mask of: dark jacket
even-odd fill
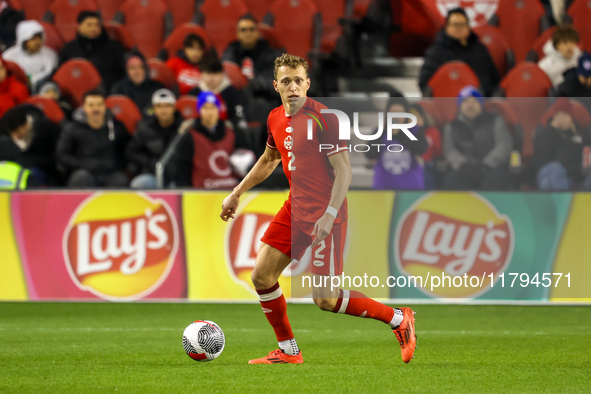
[[[478,37],[475,33],[471,32],[466,46],[461,45],[459,41],[452,38],[446,34],[444,30],[440,30],[437,35],[434,44],[426,50],[424,58],[424,63],[420,73],[419,82],[419,86],[423,91],[427,86],[427,84],[438,68],[447,62],[454,61],[461,61],[467,63],[474,71],[479,79],[483,91],[486,96],[490,96],[500,81],[499,73],[486,47],[479,41]]]
[[[7,5],[0,13],[0,49],[4,50],[14,45],[16,38],[16,27],[18,23],[25,20],[23,12],[16,10]]]
[[[454,170],[458,170],[463,164],[476,165],[484,165],[490,168],[497,168],[504,165],[508,165],[513,144],[512,137],[502,117],[485,112],[471,122],[461,116],[444,126],[444,152],[445,158]]]
[[[60,65],[65,62],[74,58],[84,58],[90,61],[96,67],[100,74],[105,88],[109,91],[116,82],[125,76],[124,55],[125,52],[122,44],[117,41],[111,40],[103,29],[102,35],[95,39],[89,39],[77,33],[76,38],[70,42],[66,44],[60,53]]]
[[[68,170],[85,169],[94,174],[107,174],[125,169],[124,155],[129,136],[123,124],[115,119],[108,109],[105,118],[105,124],[99,129],[92,129],[87,121],[86,113],[80,107],[73,115],[74,120],[65,127],[58,141],[57,152],[58,163]]]
[[[19,148],[4,129],[0,135],[0,161],[11,161],[16,163],[23,167],[30,169],[35,168],[43,172],[46,178],[44,183],[53,184],[57,180],[56,165],[56,146],[60,132],[60,128],[45,117],[41,110],[31,105],[24,105],[33,123],[32,127],[33,135],[31,143],[24,151]]]
[[[556,129],[549,125],[545,126],[539,126],[535,133],[534,142],[534,154],[531,163],[531,165],[535,173],[544,165],[554,161],[561,163],[567,171],[569,176],[578,181],[582,180],[583,146],[591,146],[591,136],[587,130],[576,127],[577,133],[571,130],[563,131]]]
[[[241,67],[244,67],[244,62],[247,58],[252,60],[254,71],[254,78],[250,81],[253,91],[259,95],[269,96],[275,99],[276,95],[272,82],[274,78],[274,62],[275,58],[281,55],[280,51],[271,47],[266,40],[260,39],[252,50],[245,50],[241,45],[239,41],[232,42],[224,52],[222,56],[222,61],[229,61],[235,63]]]
[[[554,95],[558,97],[570,97],[576,99],[581,98],[585,98],[580,101],[584,104],[588,111],[591,111],[591,90],[582,85],[579,80],[578,75],[577,69],[573,68],[574,69],[567,70],[564,74],[564,80],[556,89]]]
[[[181,114],[177,111],[175,114],[175,121],[170,127],[164,128],[161,126],[155,116],[150,116],[139,122],[135,132],[126,150],[126,158],[132,167],[133,173],[155,173],[155,165],[162,156],[170,143],[177,134],[180,127],[184,120]]]
[[[165,87],[162,83],[150,79],[150,69],[144,56],[138,50],[131,50],[126,56],[126,62],[130,57],[137,56],[142,60],[146,73],[146,77],[140,85],[135,85],[127,75],[116,83],[111,90],[111,94],[117,94],[126,96],[134,101],[142,113],[152,105],[151,100],[154,92]]]

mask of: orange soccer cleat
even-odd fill
[[[275,364],[286,363],[299,364],[303,363],[303,359],[301,350],[298,355],[289,355],[285,353],[282,350],[279,349],[272,351],[266,356],[262,358],[250,360],[247,364]]]
[[[393,330],[393,331],[397,338],[401,348],[401,355],[404,362],[408,364],[413,357],[414,359],[414,353],[416,346],[415,321],[414,315],[415,313],[411,308],[403,307],[399,308],[403,313],[403,320],[399,327]]]

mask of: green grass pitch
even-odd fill
[[[380,322],[322,312],[312,305],[290,304],[288,309],[295,334],[305,359],[303,365],[247,365],[249,358],[261,357],[277,347],[273,333],[258,305],[248,304],[216,304],[0,303],[0,392],[21,393],[33,392],[92,393],[117,392],[160,393],[251,393],[343,393],[522,392],[591,392],[591,308],[583,306],[468,306],[416,305],[418,348],[410,364],[404,364],[394,335]],[[216,321],[226,333],[226,347],[219,359],[208,363],[197,363],[184,354],[181,338],[183,329],[197,318]]]

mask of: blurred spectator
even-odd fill
[[[512,182],[509,170],[509,162],[511,151],[513,146],[512,137],[502,117],[485,111],[483,98],[476,88],[469,86],[462,90],[457,100],[458,113],[456,119],[445,125],[443,146],[445,158],[450,165],[444,179],[444,185],[447,189],[458,190],[472,189],[497,190],[506,190],[511,188]]]
[[[212,189],[227,189],[236,186],[237,180],[233,174],[228,161],[229,157],[235,149],[246,146],[243,140],[223,121],[219,119],[221,105],[216,95],[210,92],[202,92],[198,98],[198,109],[200,117],[194,120],[194,124],[183,136],[177,147],[171,168],[171,178],[177,187],[190,187]]]
[[[552,35],[552,38],[544,45],[543,49],[545,56],[538,64],[541,69],[546,73],[551,80],[554,88],[564,81],[563,73],[567,70],[577,67],[578,62],[581,52],[578,46],[580,39],[578,32],[570,25],[562,25],[557,28]]]
[[[26,86],[15,78],[12,74],[6,67],[3,59],[0,57],[0,116],[3,116],[6,111],[13,107],[26,101],[29,96],[29,92],[27,86]]]
[[[61,91],[59,87],[56,83],[52,82],[46,82],[40,86],[38,96],[46,98],[56,101],[64,113],[66,119],[71,120],[72,116],[73,108],[69,103],[62,99],[61,95]]]
[[[12,9],[7,1],[0,1],[0,50],[4,50],[14,45],[16,38],[16,26],[25,19],[23,12]]]
[[[281,55],[280,51],[271,47],[267,41],[261,38],[257,20],[252,15],[246,15],[239,19],[237,26],[237,41],[232,42],[224,52],[222,56],[222,61],[229,61],[238,64],[242,69],[242,73],[249,79],[249,83],[245,91],[250,100],[254,100],[258,99],[258,104],[249,105],[248,119],[265,120],[270,110],[279,104],[275,103],[277,95],[273,87],[274,72],[274,62],[275,58]],[[251,112],[255,112],[253,117]],[[272,103],[267,104],[268,100]]]
[[[417,139],[417,141],[410,140],[406,134],[397,128],[392,131],[393,141],[386,140],[387,133],[383,132],[381,140],[377,143],[384,144],[380,150],[372,149],[366,153],[367,157],[376,161],[373,183],[374,189],[398,190],[403,189],[425,189],[423,165],[420,155],[424,154],[428,147],[423,130],[418,124],[410,130]],[[389,100],[387,112],[409,112],[408,102],[403,98],[396,97]],[[393,123],[400,124],[409,123],[409,118],[394,118]],[[386,146],[398,144],[403,146],[403,150],[399,151],[397,146],[386,150]],[[383,125],[387,124],[386,118]]]
[[[428,146],[426,151],[421,156],[424,163],[425,189],[430,190],[439,189],[441,182],[441,174],[439,169],[442,158],[442,146],[440,130],[434,124],[434,122],[430,115],[418,104],[414,104],[409,107],[409,112],[417,117],[417,126],[423,130]]]
[[[106,106],[104,95],[99,89],[85,93],[82,107],[74,112],[74,121],[67,125],[60,136],[57,147],[58,164],[72,172],[68,181],[68,186],[77,188],[110,187],[126,187],[129,181],[124,172],[124,155],[129,136],[123,124],[116,120]]]
[[[31,105],[26,104],[8,110],[0,120],[0,125],[3,135],[0,139],[0,161],[11,161],[31,171],[32,178],[28,181],[30,185],[47,185],[56,186],[57,178],[55,152],[60,130],[59,126],[47,120],[41,110]]]
[[[176,99],[172,91],[165,89],[161,89],[154,93],[152,99],[152,104],[154,115],[146,118],[139,122],[131,141],[127,148],[126,157],[128,161],[138,175],[131,182],[130,186],[134,189],[156,189],[155,166],[165,152],[170,143],[177,134],[180,127],[184,120],[182,116],[176,109]]]
[[[60,53],[60,64],[74,58],[83,58],[89,60],[97,69],[103,81],[104,87],[109,91],[113,84],[125,76],[124,57],[125,51],[121,43],[110,39],[105,30],[102,26],[100,16],[98,12],[90,11],[81,11],[78,16],[78,28],[76,38],[72,41],[66,44]]]
[[[29,78],[33,92],[37,91],[41,83],[48,79],[58,66],[58,56],[56,52],[45,45],[45,31],[42,25],[34,20],[28,20],[19,23],[16,32],[17,38],[16,45],[8,49],[3,55],[4,59],[14,62],[20,66]]]
[[[111,90],[111,94],[117,94],[126,96],[134,101],[142,113],[151,106],[153,94],[160,89],[164,89],[164,85],[157,81],[150,79],[149,67],[145,58],[138,50],[131,50],[126,56],[126,61],[125,61],[127,76],[115,84]]]
[[[230,120],[233,124],[235,131],[246,132],[248,127],[245,115],[245,100],[241,91],[232,86],[230,80],[224,73],[223,67],[221,62],[217,60],[213,60],[204,63],[201,72],[201,80],[198,86],[189,92],[190,95],[198,96],[203,91],[209,91],[214,93],[217,97],[221,104],[220,117],[221,120]]]
[[[571,97],[576,98],[591,97],[591,54],[585,51],[580,57],[578,61],[578,67],[575,69],[571,69],[564,73],[564,81],[558,87],[556,91],[556,96],[561,97]],[[588,98],[584,103],[589,110],[591,107],[590,103]]]
[[[574,111],[567,99],[559,99],[555,105],[555,112],[546,126],[542,126],[536,131],[534,141],[534,154],[532,160],[532,166],[535,172],[538,189],[548,191],[564,191],[575,188],[581,184],[585,190],[591,190],[591,177],[589,173],[591,163],[587,163],[587,168],[584,168],[583,151],[588,150],[587,155],[591,154],[591,136],[588,131],[578,126],[574,120]]]
[[[173,72],[176,78],[179,89],[181,95],[185,95],[199,84],[201,76],[201,72],[200,67],[205,54],[205,42],[201,37],[195,34],[188,34],[183,43],[183,49],[178,52],[176,56],[168,60],[166,64]]]
[[[490,96],[500,81],[499,73],[485,45],[480,42],[478,36],[470,30],[470,21],[465,11],[461,8],[454,8],[448,12],[445,27],[437,33],[434,44],[425,51],[424,63],[420,73],[419,86],[423,91],[427,86],[428,82],[438,69],[445,63],[451,61],[461,61],[467,63],[474,71],[479,79],[482,89],[486,96]]]

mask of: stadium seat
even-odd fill
[[[322,22],[321,51],[328,53],[332,53],[335,49],[337,39],[343,34],[342,27],[339,23],[339,18],[347,17],[346,12],[346,4],[348,0],[315,0],[316,7],[321,16]]]
[[[552,87],[552,83],[544,71],[539,68],[536,63],[528,62],[522,62],[513,68],[502,80],[498,89],[494,95],[501,97],[507,97],[507,102],[519,117],[523,128],[524,137],[523,156],[528,157],[533,154],[533,141],[532,139],[533,131],[544,113],[548,105],[548,96],[549,92]]]
[[[216,51],[220,54],[224,51],[231,42],[236,40],[236,26],[238,19],[248,13],[248,9],[243,0],[205,0],[200,7],[197,20],[205,29],[211,38]]]
[[[279,49],[281,48],[281,44],[275,33],[275,31],[273,27],[264,24],[260,24],[259,26],[259,30],[261,34],[261,37],[267,41],[270,45],[271,47]]]
[[[432,44],[437,33],[445,25],[445,20],[438,9],[435,1],[422,1],[394,0],[390,2],[390,9],[382,11],[379,9],[374,9],[379,2],[375,2],[368,10],[372,19],[381,18],[380,12],[390,12],[392,23],[394,26],[399,27],[399,31],[394,32],[390,37],[389,44],[389,52],[390,56],[399,57],[422,56],[427,48]]]
[[[26,102],[33,105],[42,110],[46,117],[51,121],[55,123],[61,123],[65,118],[63,111],[57,102],[51,99],[35,95],[28,98]]]
[[[260,23],[268,11],[270,7],[274,0],[243,0],[247,6],[249,14],[250,12]]]
[[[3,58],[3,62],[7,70],[13,74],[16,79],[17,80],[22,83],[30,89],[30,81],[27,75],[24,71],[17,63],[10,61],[4,60]]]
[[[445,117],[442,113],[438,105],[432,100],[421,100],[416,103],[422,107],[425,112],[432,116],[433,119],[436,123],[438,127],[443,126],[447,121]]]
[[[575,0],[568,9],[568,15],[571,19],[574,27],[577,30],[581,37],[581,45],[584,50],[591,51],[591,2],[588,0]]]
[[[585,107],[582,103],[576,100],[568,99],[563,97],[558,99],[554,105],[550,106],[541,119],[539,124],[546,125],[548,122],[554,115],[557,111],[556,107],[558,106],[561,101],[566,100],[570,103],[574,113],[574,119],[576,123],[580,126],[584,128],[591,126],[591,116]]]
[[[183,49],[183,42],[187,35],[193,33],[203,38],[207,49],[211,48],[212,42],[207,33],[202,26],[191,23],[186,23],[174,29],[163,44],[163,51],[158,55],[162,60],[166,60],[170,57],[175,56],[179,50]]]
[[[537,37],[550,26],[550,22],[540,1],[538,0],[506,0],[500,1],[495,15],[489,23],[498,26],[513,50],[515,54],[516,62],[524,61],[529,51]]]
[[[498,114],[502,117],[509,129],[513,137],[513,146],[515,150],[522,151],[523,147],[523,130],[519,119],[514,110],[507,101],[494,99],[496,100],[487,100],[485,103],[485,109],[489,112]]]
[[[112,95],[106,98],[106,105],[112,112],[116,119],[123,123],[130,134],[134,133],[138,122],[142,119],[141,113],[134,101],[129,98],[129,97],[121,95]]]
[[[96,88],[100,86],[102,81],[99,73],[93,64],[84,59],[78,58],[65,62],[57,71],[53,76],[53,80],[58,84],[62,92],[62,96],[71,103],[73,107],[77,107],[81,105],[83,100],[83,95],[88,91]]]
[[[45,19],[52,22],[66,43],[72,40],[76,37],[78,14],[84,10],[98,11],[98,8],[94,0],[55,0],[51,5]]]
[[[236,89],[241,90],[245,88],[248,83],[248,79],[246,77],[242,72],[241,67],[234,63],[227,61],[223,61],[223,66],[224,72],[229,79],[231,83]]]
[[[46,39],[46,45],[51,48],[58,52],[62,49],[65,43],[59,32],[56,30],[55,26],[49,23],[45,22],[39,22],[43,27],[45,31]]]
[[[147,57],[155,57],[158,53],[166,36],[172,31],[172,15],[162,0],[126,0],[115,17],[115,21],[119,22],[125,25],[135,40],[140,51]]]
[[[557,28],[556,25],[545,30],[534,42],[526,58],[526,61],[536,62],[536,63],[543,59],[545,55],[543,51],[543,48],[547,41],[551,39],[552,35]]]
[[[159,59],[152,58],[148,60],[148,64],[150,68],[150,75],[151,79],[155,80],[161,83],[168,89],[173,89],[176,85],[176,79],[173,72],[168,68],[164,62]]]
[[[197,98],[194,96],[186,95],[181,97],[177,100],[176,107],[177,109],[185,119],[193,119],[198,117],[197,107]]]
[[[112,21],[115,15],[119,10],[121,6],[126,0],[95,0],[99,9],[101,13],[102,18],[104,22],[108,22]]]
[[[353,16],[356,18],[360,19],[366,16],[368,9],[370,5],[375,0],[353,0]]]
[[[320,48],[321,28],[322,26],[321,17],[315,4],[312,0],[276,0],[271,7],[265,23],[274,27],[275,36],[279,39],[280,44],[287,52],[307,59],[310,51],[316,51]],[[299,39],[292,39],[296,37]]]
[[[18,0],[18,2],[22,8],[15,6],[12,1],[10,2],[12,7],[18,9],[22,9],[24,13],[27,20],[33,19],[41,22],[45,14],[49,9],[54,0]]]
[[[127,51],[136,46],[137,45],[135,40],[127,28],[123,25],[119,23],[113,21],[104,23],[104,27],[107,33],[112,40],[119,41]]]
[[[479,36],[480,40],[487,48],[501,77],[505,75],[515,64],[515,57],[511,48],[499,28],[488,25],[483,25],[472,29]]]
[[[173,18],[173,26],[175,27],[179,26],[183,24],[192,22],[195,16],[197,8],[197,0],[164,0],[164,2],[167,6],[171,13]]]

